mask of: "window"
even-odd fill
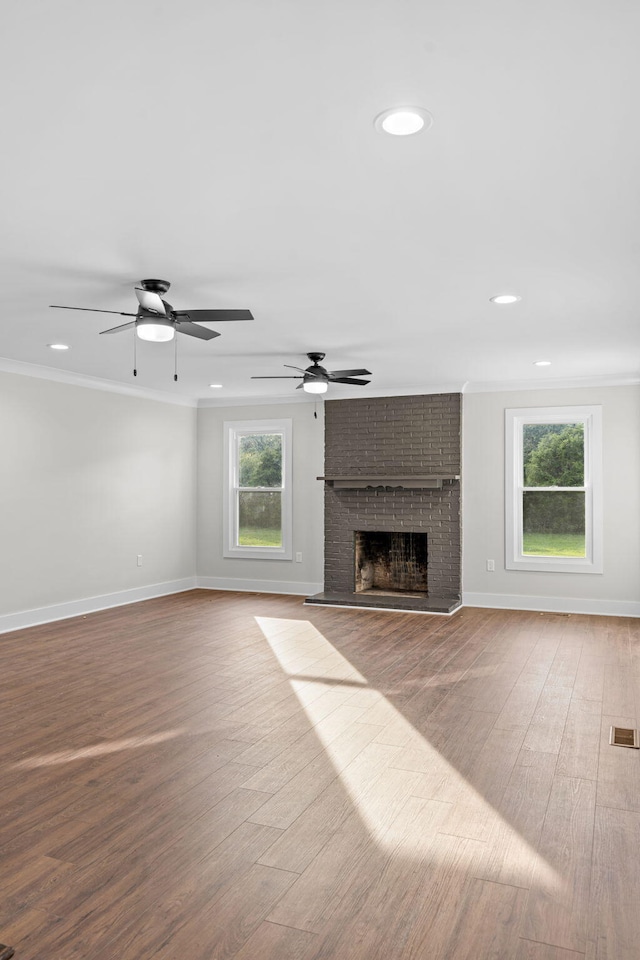
[[[506,504],[506,568],[531,571],[602,573],[602,471],[601,408],[594,406],[516,409],[506,410],[505,476]]]
[[[227,486],[224,515],[224,557],[292,559],[291,437],[292,433],[292,420],[273,421],[239,421],[225,423],[225,474]]]

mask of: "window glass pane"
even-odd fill
[[[239,529],[238,536],[238,546],[253,546],[282,547],[281,492],[273,492],[239,491],[238,512]]]
[[[254,434],[239,437],[239,486],[244,487],[282,487],[282,444],[283,438],[281,434]]]
[[[524,485],[536,487],[553,486],[584,486],[584,423],[550,424],[536,423],[523,425],[523,451]]]
[[[585,493],[581,491],[523,491],[523,554],[563,557],[585,557]]]

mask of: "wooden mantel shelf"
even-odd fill
[[[382,476],[322,476],[316,478],[329,484],[338,489],[373,489],[383,487],[390,487],[398,489],[441,489],[444,482],[451,482],[461,479],[459,475],[395,476],[386,475]]]

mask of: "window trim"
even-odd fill
[[[603,562],[602,407],[598,405],[516,408],[505,409],[505,568],[511,570],[536,571],[542,572],[603,574]],[[524,485],[523,468],[523,425],[535,423],[584,423],[585,467],[584,488],[571,488],[585,491],[585,558],[539,557],[522,554],[522,493]]]
[[[224,435],[224,484],[223,509],[223,557],[228,558],[293,560],[292,503],[292,419],[276,420],[225,421],[223,425]],[[246,435],[279,433],[283,436],[282,453],[282,485],[280,489],[281,495],[282,543],[279,547],[242,546],[237,544],[236,532],[238,521],[238,461],[239,439]]]

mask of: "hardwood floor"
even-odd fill
[[[640,955],[640,751],[609,746],[609,726],[638,726],[640,701],[640,620],[465,609],[450,618],[302,605],[301,598],[195,591],[0,636],[2,802],[0,812],[0,941],[16,948],[16,960],[170,960],[410,960],[637,960]]]

